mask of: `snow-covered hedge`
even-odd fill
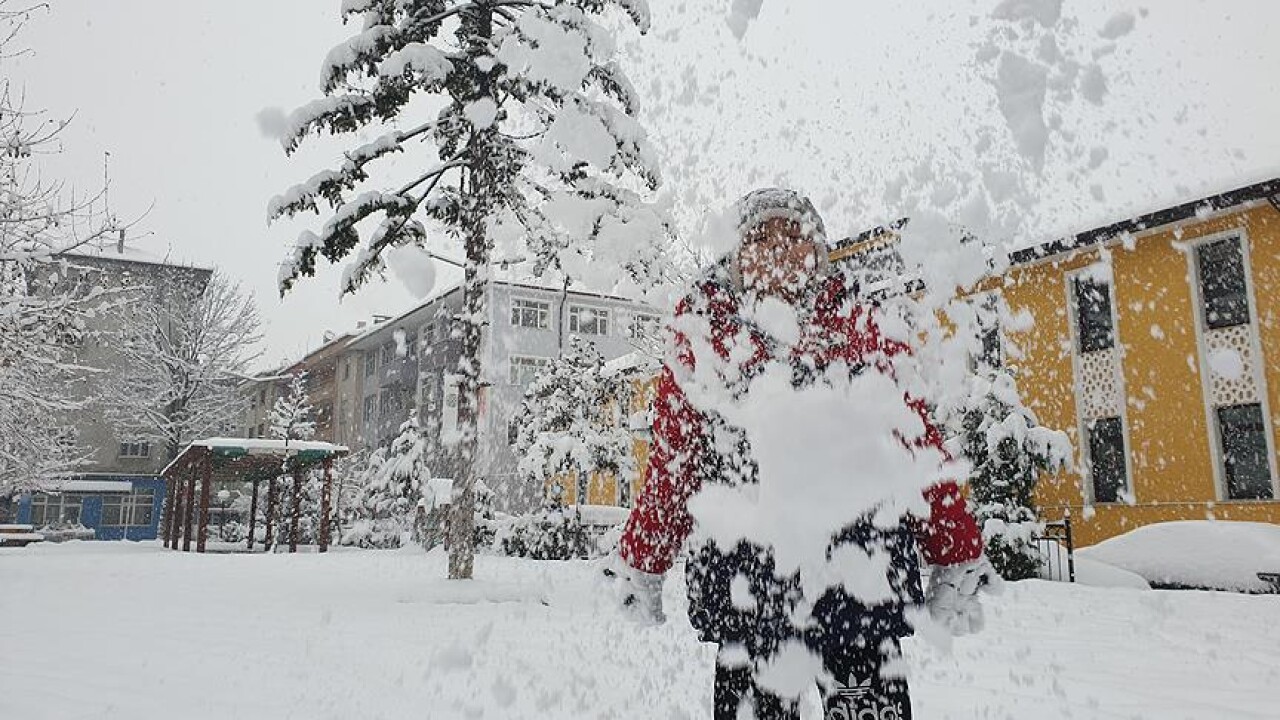
[[[1280,526],[1263,523],[1227,521],[1175,521],[1144,526],[1096,545],[1078,550],[1078,557],[1095,560],[1136,573],[1155,586],[1226,590],[1252,593],[1269,592],[1272,588],[1256,576],[1260,572],[1280,572]]]
[[[582,505],[584,506],[550,507],[528,515],[510,518],[497,524],[492,546],[499,553],[510,556],[544,560],[589,559],[607,554],[615,544],[621,526],[626,520],[630,509],[608,506]]]

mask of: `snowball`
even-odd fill
[[[695,407],[716,407],[729,425],[745,430],[758,470],[758,484],[704,486],[688,505],[701,533],[725,547],[744,539],[772,548],[780,575],[799,572],[806,597],[817,597],[837,579],[857,598],[866,593],[870,600],[882,599],[887,588],[866,575],[885,566],[877,558],[838,554],[826,557],[833,535],[861,517],[872,516],[876,523],[895,528],[906,513],[928,516],[922,489],[941,480],[942,456],[932,451],[910,452],[900,439],[919,437],[923,432],[922,418],[904,403],[902,389],[888,375],[869,371],[850,378],[846,367],[833,366],[827,382],[795,390],[788,363],[770,363],[752,383],[749,393],[736,399],[718,391],[694,377],[682,383]],[[705,368],[714,363],[698,361],[696,365]]]
[[[464,109],[464,113],[468,120],[475,129],[480,130],[486,129],[492,126],[497,116],[498,108],[495,101],[488,97],[483,97],[477,100],[467,104]]]
[[[1130,33],[1135,28],[1136,19],[1132,12],[1118,12],[1109,19],[1099,33],[1101,37],[1111,40],[1114,40]]]
[[[758,17],[763,5],[763,0],[733,0],[726,20],[734,36],[740,40],[743,38],[751,22]]]
[[[1215,375],[1229,381],[1236,381],[1243,377],[1245,370],[1245,364],[1239,352],[1233,348],[1220,348],[1211,352],[1208,359],[1210,367]]]

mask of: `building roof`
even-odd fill
[[[335,457],[348,454],[348,447],[320,441],[288,440],[261,438],[234,438],[216,437],[194,441],[175,457],[160,473],[166,477],[173,477],[176,472],[202,458],[209,457],[219,461],[217,469],[219,475],[246,475],[272,473],[287,463],[292,467],[305,467]]]
[[[60,257],[79,258],[180,268],[212,272],[214,268],[174,261],[167,254],[163,256],[138,248],[116,243],[102,243],[91,245],[84,245],[56,254]]]
[[[1273,178],[1268,180],[1142,215],[1010,253],[1010,260],[1013,265],[1025,264],[1053,256],[1099,245],[1115,238],[1170,224],[1195,217],[1203,216],[1258,200],[1267,200],[1280,207],[1280,178]]]
[[[1214,213],[1254,201],[1267,200],[1280,209],[1280,177],[1264,181],[1195,200],[1071,235],[1009,252],[1011,265],[1029,264],[1043,259],[1100,245],[1119,237]],[[831,253],[838,260],[858,253],[861,249],[878,246],[883,241],[892,239],[909,222],[909,218],[902,218],[892,223],[868,230],[837,242]]]

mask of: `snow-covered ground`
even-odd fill
[[[73,543],[0,550],[0,718],[273,718],[708,718],[713,650],[697,642],[681,610],[679,581],[665,587],[669,624],[656,628],[636,627],[618,614],[593,587],[593,570],[584,563],[548,563],[481,557],[473,583],[445,582],[443,555],[411,551],[350,551],[319,555],[182,555],[151,544]],[[988,629],[982,636],[958,639],[949,653],[916,639],[907,644],[918,718],[1275,718],[1280,669],[1280,597],[1095,588],[1034,581],[1012,585],[1004,596],[988,602]]]

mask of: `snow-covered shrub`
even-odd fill
[[[552,505],[534,513],[513,518],[498,530],[494,541],[498,550],[504,555],[542,560],[585,559],[593,555],[594,544],[578,513],[571,507]]]
[[[1034,538],[1044,529],[1034,505],[1034,490],[1039,474],[1066,466],[1070,461],[1070,443],[1065,433],[1040,426],[1033,412],[1022,404],[1013,376],[1006,370],[988,368],[971,378],[968,399],[963,411],[957,416],[964,456],[972,466],[968,481],[970,509],[982,527],[987,556],[1001,576],[1010,580],[1035,578],[1040,575],[1041,557]]]
[[[219,539],[225,542],[236,543],[244,541],[248,535],[248,530],[246,526],[237,521],[230,521],[223,524],[219,530]]]
[[[558,479],[568,477],[587,478],[596,473],[609,473],[619,478],[630,478],[635,472],[632,435],[626,424],[624,408],[619,407],[623,386],[629,379],[608,373],[600,354],[591,342],[575,336],[570,339],[562,355],[537,375],[527,390],[520,410],[514,422],[519,429],[513,449],[519,460],[517,471],[521,482],[531,487],[545,487]],[[564,489],[553,487],[553,493]]]

